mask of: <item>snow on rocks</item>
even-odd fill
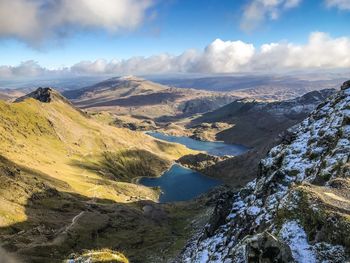
[[[212,236],[203,236],[189,244],[181,255],[183,262],[203,263],[216,262],[247,262],[247,255],[242,252],[248,245],[241,240],[246,240],[266,231],[274,232],[278,237],[279,241],[288,245],[296,262],[321,262],[316,256],[334,250],[344,257],[344,252],[341,246],[329,245],[322,246],[318,244],[312,246],[308,244],[307,235],[302,226],[296,221],[285,221],[277,234],[279,228],[276,224],[276,213],[281,206],[293,210],[298,202],[292,202],[301,198],[290,191],[292,185],[305,182],[322,184],[326,186],[328,181],[340,176],[339,167],[349,162],[350,144],[349,146],[350,134],[349,112],[350,106],[350,90],[348,86],[325,101],[300,124],[295,126],[288,131],[289,135],[281,144],[271,149],[266,158],[261,161],[257,179],[249,183],[232,197],[232,209],[224,221],[225,223],[218,227]],[[343,176],[350,173],[342,171]],[[240,260],[236,256],[240,254]],[[316,254],[312,250],[317,250]]]
[[[294,260],[298,263],[316,263],[316,257],[313,253],[312,248],[308,243],[306,234],[303,228],[299,224],[298,222],[294,221],[288,221],[283,224],[280,233],[281,239],[287,243],[291,249]]]

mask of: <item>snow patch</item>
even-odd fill
[[[313,252],[311,247],[308,243],[306,234],[304,230],[297,221],[294,220],[285,222],[281,229],[280,234],[281,238],[288,244],[291,249],[294,260],[298,263],[316,263],[316,257]]]

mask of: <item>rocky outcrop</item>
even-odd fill
[[[44,103],[49,103],[55,100],[60,100],[65,101],[65,102],[70,104],[67,99],[66,99],[58,92],[52,88],[48,87],[44,88],[40,87],[39,88],[32,92],[15,100],[15,102],[20,102],[26,100],[24,99],[32,98]]]
[[[349,162],[350,148],[350,85],[344,83],[341,90],[321,104],[302,123],[291,128],[282,143],[270,150],[267,157],[260,161],[258,177],[250,182],[242,189],[234,194],[232,198],[230,211],[221,224],[211,228],[211,236],[205,229],[198,239],[189,243],[181,255],[180,262],[222,262],[226,263],[237,262],[345,262],[350,259],[350,166]]]
[[[26,99],[30,99],[30,98],[34,99],[43,103],[47,103],[56,102],[60,101],[68,105],[73,108],[81,114],[86,117],[89,117],[86,113],[81,110],[77,108],[68,100],[63,96],[58,91],[53,88],[49,87],[44,87],[46,88],[39,87],[34,91],[24,96],[18,98],[13,102],[17,103],[25,101]]]
[[[194,154],[186,155],[177,160],[177,162],[184,166],[201,172],[205,174],[206,174],[206,170],[217,163],[229,158],[230,157],[224,156],[214,156],[203,153],[198,153],[200,154]]]

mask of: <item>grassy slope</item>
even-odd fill
[[[105,153],[109,152],[117,154],[123,150],[136,152],[142,149],[146,154],[138,154],[141,163],[143,158],[148,159],[146,155],[150,155],[159,160],[161,167],[155,166],[157,174],[161,169],[165,169],[169,162],[188,152],[185,148],[178,145],[162,143],[142,134],[101,124],[87,118],[77,111],[60,101],[49,103],[41,103],[32,99],[21,103],[11,104],[0,102],[0,135],[1,155],[11,160],[15,160],[27,167],[39,170],[68,183],[72,188],[74,192],[87,196],[93,195],[91,190],[102,179],[105,185],[99,189],[100,197],[118,201],[124,201],[123,193],[127,179],[122,183],[106,179],[104,172],[99,170],[86,169],[85,165],[92,164],[98,165],[102,162],[106,163]],[[151,195],[146,188],[129,184],[128,188],[143,195]],[[139,174],[131,174],[126,167],[123,175],[129,179]],[[122,194],[116,195],[116,189],[120,190]]]
[[[165,209],[170,218],[162,228],[153,218],[149,219],[142,215],[142,205],[135,202],[141,200],[156,200],[158,191],[130,183],[134,178],[141,175],[155,176],[168,167],[172,161],[191,151],[179,145],[164,143],[138,132],[133,132],[126,129],[120,129],[97,122],[81,113],[59,99],[49,103],[42,103],[29,98],[23,102],[15,103],[0,102],[0,230],[5,248],[29,257],[31,262],[46,262],[54,254],[57,259],[67,256],[68,252],[79,251],[83,249],[106,248],[124,249],[135,258],[143,256],[134,253],[132,243],[136,237],[129,232],[140,231],[138,238],[151,238],[143,243],[146,249],[149,245],[157,246],[165,240],[170,243],[174,236],[171,230],[179,219],[185,223],[187,216],[193,215],[195,210],[191,209],[185,214],[185,218],[177,215],[176,208]],[[124,236],[125,244],[112,241],[108,232],[98,245],[95,239],[84,238],[84,234],[93,236],[99,228],[108,229],[113,228],[116,236]],[[73,233],[62,231],[62,226],[69,226],[74,217],[82,213],[77,220],[83,222],[75,224]],[[115,222],[112,227],[105,222]],[[151,158],[152,166],[148,163]],[[120,214],[125,214],[121,219]],[[101,213],[107,215],[101,217]],[[69,236],[69,242],[65,241]]]
[[[148,201],[141,201],[130,203],[118,203],[110,200],[98,198],[91,199],[84,196],[72,193],[72,189],[65,182],[52,178],[46,174],[36,171],[14,163],[4,158],[0,158],[0,179],[2,183],[0,190],[2,213],[1,220],[0,235],[1,244],[8,252],[14,252],[26,262],[40,263],[47,262],[57,263],[69,258],[76,258],[76,254],[86,254],[84,250],[92,250],[97,251],[107,249],[121,251],[133,262],[164,262],[178,253],[186,241],[196,230],[204,225],[206,218],[202,213],[209,208],[202,202],[192,202],[188,204],[177,204],[161,205]],[[55,187],[59,186],[66,191],[57,191]],[[11,217],[13,222],[6,224]]]

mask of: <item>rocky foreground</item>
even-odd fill
[[[260,161],[258,177],[236,193],[225,193],[219,202],[209,223],[204,230],[189,243],[179,258],[177,262],[222,262],[226,263],[253,262],[348,262],[350,258],[350,168],[349,164],[350,144],[350,81],[344,83],[339,92],[328,99],[315,110],[302,123],[291,128],[281,144],[271,149],[266,158]]]

